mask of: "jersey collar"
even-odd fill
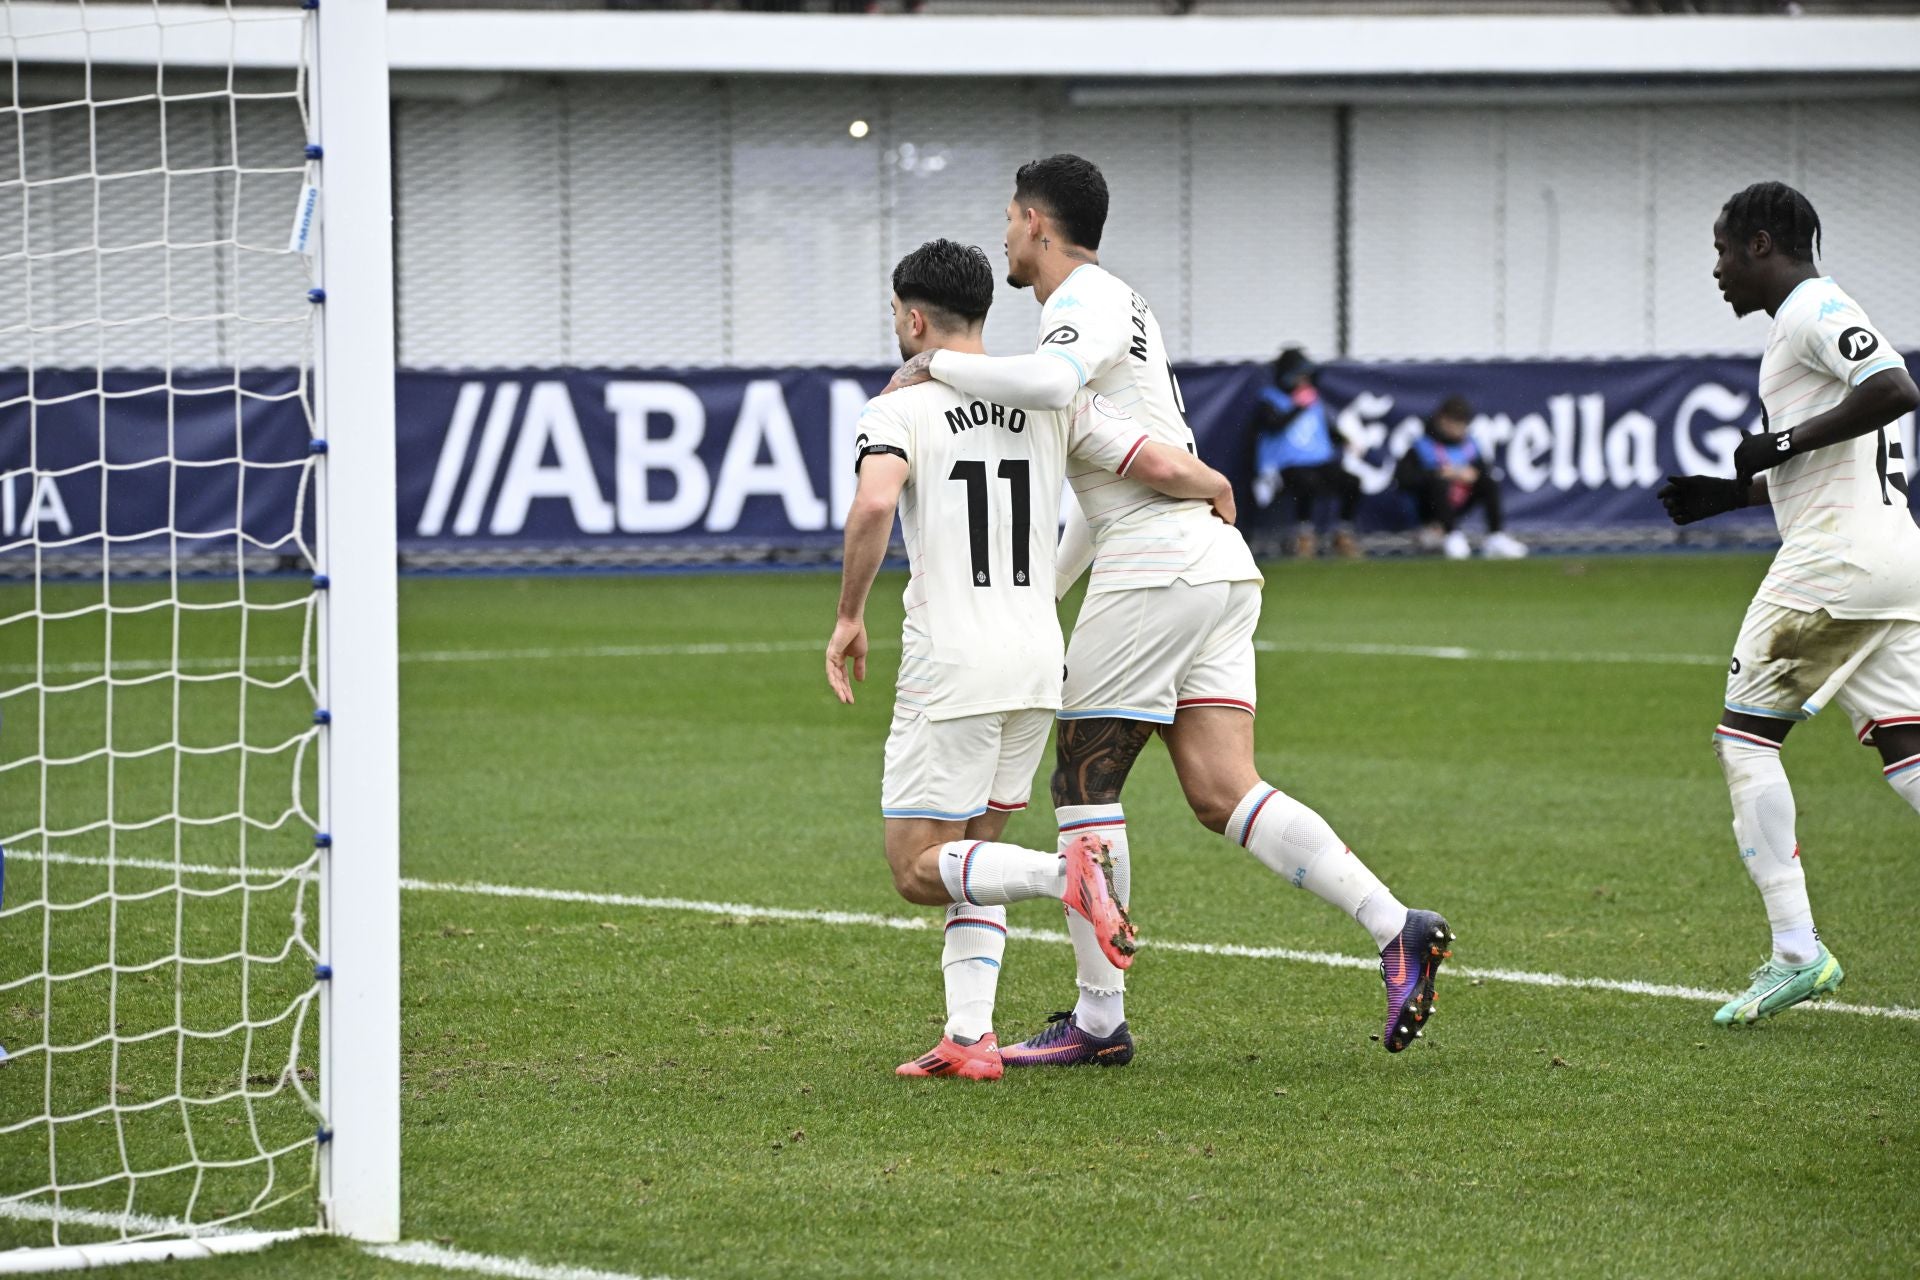
[[[1776,315],[1784,311],[1800,290],[1810,284],[1816,283],[1833,284],[1833,278],[1829,276],[1823,276],[1801,281],[1782,301],[1776,311]]]

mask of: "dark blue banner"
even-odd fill
[[[185,552],[213,546],[293,552],[302,521],[311,534],[312,503],[300,501],[308,476],[312,436],[302,384],[296,371],[107,371],[41,370],[30,379],[19,371],[0,372],[0,550],[23,558],[36,546],[90,554],[100,551],[103,531],[114,547],[147,550],[175,543]]]
[[[398,384],[398,515],[402,550],[497,547],[724,545],[818,546],[835,542],[853,487],[853,423],[888,371],[857,368],[644,372],[538,370],[401,374]],[[1354,445],[1345,462],[1368,494],[1362,522],[1378,529],[1409,525],[1411,504],[1392,487],[1394,464],[1444,397],[1462,395],[1474,405],[1473,432],[1504,477],[1507,511],[1514,525],[1656,526],[1666,519],[1652,496],[1667,473],[1726,473],[1737,437],[1758,423],[1755,358],[1422,364],[1332,363],[1318,377],[1332,423]],[[172,375],[116,371],[101,384],[91,373],[38,374],[30,395],[24,374],[0,375],[0,533],[6,546],[97,543],[101,530],[130,543],[177,528],[187,540],[231,541],[237,528],[256,546],[282,546],[295,531],[310,431],[294,373]],[[1243,483],[1250,476],[1261,365],[1184,366],[1179,380],[1202,456]],[[1913,421],[1901,423],[1913,465]]]
[[[1741,434],[1760,426],[1755,357],[1591,361],[1527,361],[1438,364],[1330,364],[1317,378],[1337,430],[1360,447],[1346,462],[1372,496],[1364,513],[1375,526],[1403,527],[1411,520],[1407,501],[1391,489],[1395,461],[1424,430],[1424,421],[1448,396],[1462,396],[1473,406],[1472,433],[1501,472],[1507,517],[1515,524],[1564,525],[1660,524],[1667,519],[1653,495],[1668,474],[1732,474],[1731,456]],[[1912,416],[1901,421],[1910,467],[1915,456]]]

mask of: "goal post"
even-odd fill
[[[398,1239],[400,1152],[398,679],[393,280],[386,0],[321,0],[314,79],[322,188],[317,409],[328,435],[321,477],[324,560],[322,697],[326,718],[321,800],[329,822],[323,854],[323,951],[331,973],[322,995],[322,1095],[331,1135],[321,1148],[321,1194],[330,1229],[370,1242]]]
[[[0,0],[0,505],[0,1274],[240,1252],[319,1229],[377,1243],[398,1240],[400,1223],[398,654],[394,426],[394,311],[386,0],[197,0],[191,3]]]

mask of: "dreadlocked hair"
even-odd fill
[[[1784,183],[1773,181],[1753,184],[1729,199],[1722,209],[1727,235],[1744,243],[1757,231],[1766,231],[1779,251],[1798,261],[1812,262],[1820,245],[1821,227],[1819,217],[1805,195]]]

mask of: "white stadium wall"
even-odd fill
[[[1103,166],[1115,200],[1101,257],[1151,299],[1173,348],[1201,361],[1267,356],[1287,340],[1327,353],[1338,348],[1337,108],[1329,106],[1071,106],[1057,85],[985,81],[830,81],[804,78],[578,77],[535,85],[506,81],[480,102],[439,95],[417,77],[396,107],[402,364],[409,367],[874,364],[892,359],[885,285],[893,261],[925,238],[948,235],[998,250],[1013,170],[1025,158],[1077,150]],[[1900,342],[1920,341],[1920,259],[1908,249],[1920,221],[1920,160],[1902,140],[1920,137],[1920,100],[1859,99],[1802,103],[1350,107],[1351,218],[1348,353],[1361,358],[1619,356],[1757,350],[1764,329],[1732,320],[1711,285],[1710,225],[1722,200],[1747,181],[1777,177],[1805,187],[1824,215],[1829,265]],[[991,348],[1011,351],[1031,340],[1032,299],[1003,286],[987,333]]]
[[[1059,150],[1081,150],[1106,168],[1115,198],[1102,257],[1151,299],[1175,349],[1220,358],[1260,354],[1285,336],[1328,350],[1334,338],[1334,112],[1330,109],[1067,108],[1058,91],[990,82],[844,83],[815,80],[665,77],[645,80],[599,78],[511,88],[481,103],[402,98],[396,110],[402,363],[410,367],[877,363],[892,358],[886,286],[893,263],[923,240],[943,235],[985,245],[998,261],[1013,172],[1025,160]],[[989,323],[989,344],[1009,350],[1030,342],[1038,307],[1004,284]]]
[[[1641,356],[1757,350],[1764,327],[1730,318],[1711,284],[1710,221],[1723,199],[1748,181],[1780,177],[1808,190],[1828,226],[1826,262],[1900,345],[1920,344],[1920,152],[1920,46],[1911,23],[1876,19],[1376,18],[912,19],[615,13],[401,12],[391,16],[400,364],[411,368],[876,365],[892,359],[885,280],[898,256],[932,235],[970,239],[997,253],[1012,172],[1023,159],[1071,148],[1101,163],[1115,196],[1102,258],[1151,299],[1173,350],[1194,361],[1264,357],[1286,341],[1361,358]],[[145,314],[173,278],[210,294],[169,299],[168,312],[211,317],[175,326],[171,353],[140,323],[109,330],[107,351],[75,332],[75,364],[267,364],[275,354],[216,318],[285,291],[272,255],[246,253],[194,272],[191,243],[128,249],[97,282],[79,260],[36,263],[33,291],[100,289],[106,314]],[[239,225],[242,244],[280,243],[298,186],[222,173],[234,144],[213,116],[179,102],[165,125],[169,164],[205,163],[170,187],[175,227]],[[171,23],[169,91],[190,87],[189,65],[272,67],[275,51],[213,39],[192,8],[160,7]],[[102,162],[131,173],[156,167],[160,132],[151,108],[102,109],[94,125]],[[22,96],[60,99],[81,57],[111,64],[121,41],[37,41]],[[33,210],[34,246],[91,243],[87,193],[49,189]],[[83,112],[48,112],[29,119],[28,163],[90,145]],[[995,350],[1025,347],[1037,312],[1031,298],[1003,287],[987,336]],[[115,236],[116,201],[157,199],[152,174],[118,183],[100,208],[103,244]],[[15,23],[68,24],[69,6],[16,0]],[[150,24],[152,8],[101,3],[89,9]],[[0,237],[20,232],[19,202],[0,202]],[[1074,77],[1059,75],[1058,49],[1074,49]]]
[[[1025,159],[1063,149],[1086,153],[1105,169],[1115,198],[1102,258],[1152,300],[1173,350],[1200,361],[1267,356],[1288,340],[1327,354],[1340,349],[1339,109],[1332,106],[1074,106],[1057,83],[666,76],[475,77],[415,74],[400,80],[394,114],[401,365],[416,368],[881,364],[892,358],[885,286],[893,262],[924,239],[948,235],[998,250],[1013,170]],[[1747,181],[1776,176],[1807,189],[1826,222],[1826,264],[1899,343],[1920,343],[1920,153],[1920,98],[1788,102],[1349,108],[1348,354],[1361,358],[1619,356],[1756,351],[1764,328],[1732,319],[1711,285],[1710,225],[1721,200]],[[224,120],[190,102],[169,108],[166,143],[176,168],[186,156],[210,171],[172,179],[174,227],[224,226],[237,209],[245,241],[276,245],[300,183],[214,172],[232,150]],[[174,310],[215,316],[285,290],[281,255],[243,252],[212,270],[192,271],[193,247],[173,249]],[[234,350],[234,343],[297,342],[296,331],[258,333],[212,320],[174,328],[175,363],[273,364],[274,350]],[[165,289],[168,251],[158,245],[113,256],[101,282],[109,313],[140,311]],[[102,162],[129,172],[157,165],[160,131],[152,107],[100,112]],[[51,247],[91,239],[91,193],[77,187],[35,208],[34,242]],[[87,121],[77,111],[29,118],[28,161],[87,147]],[[1002,285],[987,335],[991,348],[1011,351],[1032,340],[1032,297]],[[108,366],[162,364],[161,325],[108,331]],[[38,265],[35,292],[95,289],[90,258]],[[159,198],[157,173],[113,185],[100,213],[108,241],[121,203]],[[93,364],[95,334],[75,332],[73,363]],[[0,235],[18,234],[16,201],[0,207]],[[239,147],[273,121],[240,119]]]

